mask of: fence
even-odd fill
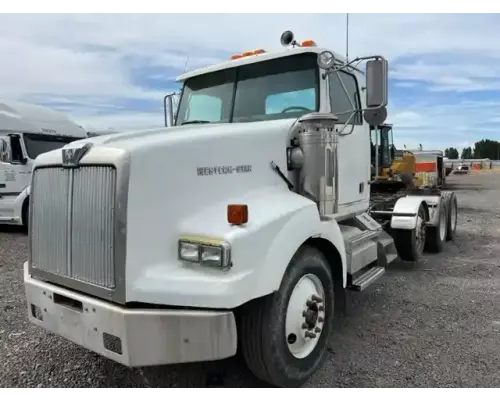
[[[462,165],[467,166],[471,169],[481,170],[482,169],[493,169],[500,168],[500,160],[478,160],[470,159],[464,160],[459,159],[455,160],[448,160],[444,161],[445,167],[448,168],[452,168],[454,171],[458,166]]]

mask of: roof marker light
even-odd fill
[[[312,40],[304,40],[303,42],[302,40],[301,46],[304,47],[315,47],[316,45],[316,43]]]

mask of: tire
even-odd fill
[[[439,209],[438,223],[437,226],[430,227],[430,226],[427,227],[426,244],[425,249],[430,252],[435,253],[440,253],[443,249],[443,245],[446,239],[448,219],[448,209],[450,208],[445,206],[446,202],[442,202]]]
[[[398,254],[401,260],[406,261],[414,262],[418,261],[422,254],[425,246],[426,232],[426,225],[425,223],[427,220],[425,208],[422,203],[419,207],[417,214],[417,226],[411,230],[404,230],[400,229],[394,230],[392,234],[395,242]]]
[[[456,194],[452,193],[449,200],[447,220],[447,225],[446,240],[449,241],[453,240],[456,232],[458,216],[458,208]]]
[[[22,208],[22,213],[21,217],[22,219],[22,223],[23,229],[27,232],[28,232],[29,226],[29,196],[25,201]]]
[[[248,367],[256,377],[272,385],[280,387],[300,387],[309,379],[322,364],[324,360],[334,314],[334,283],[329,263],[320,251],[311,246],[303,246],[295,255],[288,266],[278,291],[270,295],[252,302],[242,311],[239,329],[240,344],[243,357]],[[304,338],[306,332],[314,334],[316,338]],[[313,293],[321,299],[313,298]],[[300,353],[301,348],[306,352]]]

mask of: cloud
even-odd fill
[[[280,49],[279,38],[283,30],[292,29],[298,38],[311,39],[342,54],[345,50],[345,14],[33,14],[2,14],[0,18],[0,53],[9,55],[0,61],[0,96],[44,104],[70,113],[78,122],[96,129],[130,129],[163,126],[162,100],[165,94],[178,89],[174,79],[186,69],[193,69],[225,60],[235,52],[257,48]],[[394,131],[396,144],[422,143],[425,148],[458,145],[485,137],[499,139],[497,126],[500,119],[500,52],[497,39],[500,35],[499,18],[494,14],[376,14],[350,14],[349,55],[382,54],[389,60],[391,76],[389,118],[395,125]]]

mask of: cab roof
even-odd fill
[[[58,135],[72,137],[85,138],[87,135],[85,130],[74,122],[64,113],[45,107],[13,100],[0,99],[0,131],[4,131],[20,133],[31,133],[51,135]]]
[[[197,69],[180,75],[176,80],[178,82],[183,82],[188,79],[193,77],[227,69],[233,68],[256,63],[264,61],[286,57],[298,54],[309,53],[313,53],[318,54],[324,51],[330,51],[333,53],[338,64],[345,64],[345,58],[338,54],[328,49],[321,47],[312,46],[310,47],[303,47],[287,48],[284,50],[276,52],[266,52],[259,54],[245,56],[234,60],[230,60],[217,64]],[[361,73],[363,72],[357,69],[355,70]]]

